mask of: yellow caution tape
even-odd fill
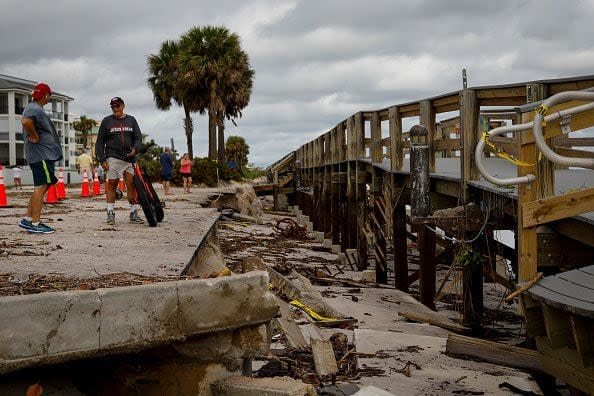
[[[541,105],[534,111],[538,114],[542,115],[544,117],[548,112],[549,108],[547,106]]]
[[[516,158],[512,155],[507,153],[499,147],[495,145],[488,140],[488,134],[484,131],[482,135],[482,140],[484,140],[487,146],[493,149],[496,155],[513,163],[518,166],[527,167],[533,166],[536,164],[531,164],[520,160]]]
[[[336,320],[336,318],[329,317],[325,317],[317,313],[310,308],[304,305],[304,304],[297,300],[292,300],[289,304],[296,306],[301,309],[303,310],[310,316],[314,319],[320,321],[329,321]]]

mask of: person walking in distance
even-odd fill
[[[165,195],[171,195],[170,187],[170,183],[174,166],[174,160],[169,147],[165,147],[163,152],[160,157],[161,173],[162,181]]]
[[[188,153],[184,153],[181,159],[180,164],[180,174],[182,175],[184,191],[186,193],[191,193],[190,189],[192,185],[192,171],[193,161],[189,158]]]
[[[17,165],[16,165],[12,168],[13,178],[15,189],[22,189],[22,181],[21,183],[22,169]]]
[[[76,166],[80,175],[83,176],[86,170],[88,181],[89,187],[92,191],[93,176],[92,167],[93,160],[91,156],[86,152],[82,152],[79,156],[76,157]]]
[[[27,212],[24,218],[20,220],[19,227],[26,229],[29,233],[48,234],[56,231],[52,228],[40,222],[40,218],[44,195],[50,186],[56,184],[58,180],[54,174],[55,162],[61,160],[63,156],[59,136],[53,124],[43,108],[49,101],[51,94],[51,88],[46,83],[37,83],[34,88],[32,95],[33,100],[26,106],[23,112],[21,122],[26,137],[24,140],[25,158],[31,169],[33,177],[34,189],[29,201]]]
[[[125,104],[121,97],[113,97],[110,102],[112,114],[104,118],[99,127],[95,150],[96,157],[105,171],[108,182],[106,191],[107,213],[107,224],[115,224],[115,212],[114,208],[116,196],[116,189],[120,176],[123,176],[127,190],[127,195],[130,205],[130,222],[137,223],[145,223],[138,215],[138,205],[136,201],[136,190],[133,183],[133,162],[137,153],[141,150],[141,131],[136,120],[133,116],[124,113]]]

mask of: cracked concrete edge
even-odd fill
[[[188,280],[88,291],[66,291],[0,298],[0,361],[0,374],[41,363],[66,361],[77,358],[118,353],[128,350],[139,350],[166,343],[183,340],[188,336],[232,329],[258,323],[266,323],[278,314],[278,307],[268,289],[269,277],[265,271],[254,271],[246,274],[203,280]]]

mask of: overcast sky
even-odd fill
[[[101,119],[110,112],[108,102],[112,96],[122,96],[126,102],[126,112],[136,116],[143,131],[161,145],[166,145],[173,136],[177,150],[186,151],[182,108],[174,107],[166,112],[157,110],[147,84],[147,55],[157,52],[163,40],[176,40],[193,26],[223,25],[238,34],[256,72],[251,101],[237,127],[227,122],[226,135],[242,135],[250,146],[249,162],[265,166],[329,129],[353,113],[424,98],[461,89],[461,69],[467,68],[470,86],[487,85],[594,74],[594,0],[504,0],[492,1],[470,0],[370,0],[364,1],[260,0],[196,0],[138,1],[34,0],[24,5],[22,0],[0,0],[0,73],[47,83],[55,90],[75,98],[70,107],[71,113]],[[207,118],[195,114],[194,151],[196,156],[207,156]]]

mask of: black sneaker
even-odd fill
[[[42,234],[48,234],[53,233],[56,231],[54,229],[42,223],[40,223],[36,226],[32,224],[30,228],[28,230],[29,233]]]

